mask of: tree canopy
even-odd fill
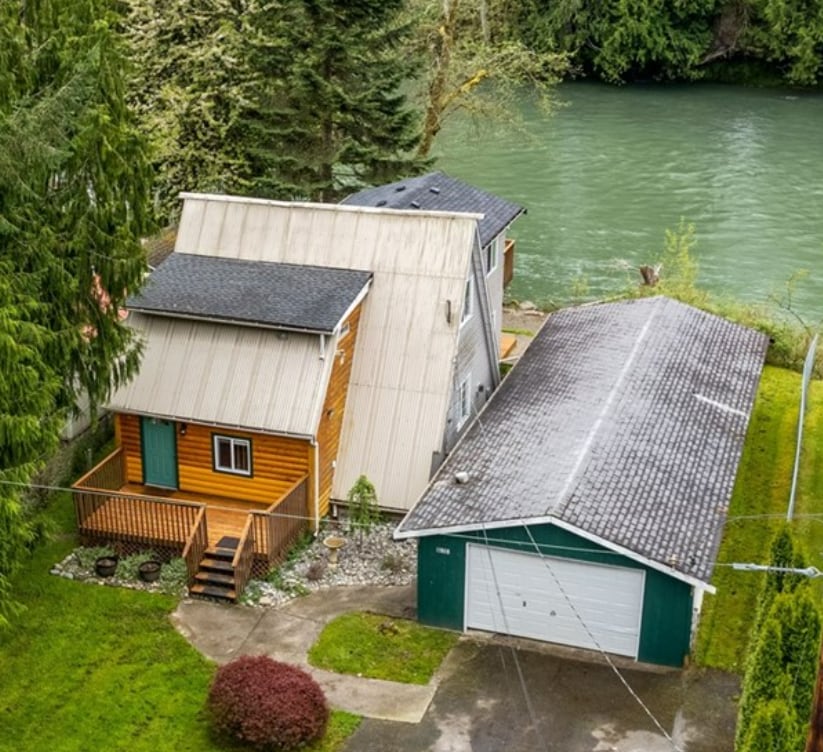
[[[122,72],[125,62],[113,0],[21,0],[0,5],[0,268],[0,353],[4,364],[0,385],[0,477],[7,485],[0,485],[0,622],[8,610],[8,579],[29,535],[13,483],[25,482],[56,443],[61,425],[81,391],[97,405],[137,367],[138,347],[119,316],[127,294],[141,285],[145,264],[139,238],[149,228],[150,180],[142,143],[124,99]]]

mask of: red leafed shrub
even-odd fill
[[[318,738],[324,733],[329,713],[324,694],[312,677],[297,667],[275,661],[266,656],[243,656],[219,668],[209,692],[208,707],[215,728],[262,750],[271,749],[286,752]]]

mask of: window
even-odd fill
[[[464,302],[461,317],[461,325],[467,321],[471,317],[473,309],[473,281],[470,276],[466,281],[465,285]]]
[[[471,380],[469,376],[461,382],[458,391],[458,407],[457,405],[458,418],[457,423],[458,429],[463,425],[470,416],[471,412]]]
[[[496,238],[486,248],[486,271],[487,275],[494,271],[497,266],[498,260],[498,242]]]
[[[246,476],[251,476],[252,472],[251,463],[251,444],[250,440],[225,436],[213,435],[214,461],[214,470]]]

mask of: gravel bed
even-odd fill
[[[268,607],[279,605],[293,598],[313,591],[342,586],[361,585],[407,585],[413,581],[416,571],[417,541],[413,540],[394,541],[392,537],[395,523],[380,523],[366,533],[350,532],[345,526],[324,528],[306,549],[269,575],[266,580],[251,580],[242,599],[245,604]],[[338,536],[346,541],[338,551],[337,567],[330,565],[330,551],[322,542],[329,536]]]
[[[382,523],[363,533],[349,531],[345,525],[325,525],[311,543],[290,556],[286,562],[267,576],[265,580],[250,580],[240,601],[246,605],[264,607],[278,606],[292,599],[313,591],[342,586],[363,585],[407,585],[413,581],[416,571],[417,540],[396,541],[391,537],[396,523]],[[92,569],[82,566],[73,551],[64,560],[52,566],[51,573],[64,578],[104,586],[122,587],[153,592],[163,592],[160,583],[145,583],[139,580],[128,580],[117,577],[99,578]],[[337,552],[337,567],[330,564],[330,550],[322,543],[329,535],[341,538],[346,542]]]

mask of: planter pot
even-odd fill
[[[161,562],[153,560],[149,560],[139,565],[138,572],[140,579],[145,582],[153,582],[157,581],[160,575],[161,567]]]
[[[114,576],[117,566],[118,560],[118,556],[104,556],[96,559],[95,564],[95,571],[98,576],[104,578]]]

